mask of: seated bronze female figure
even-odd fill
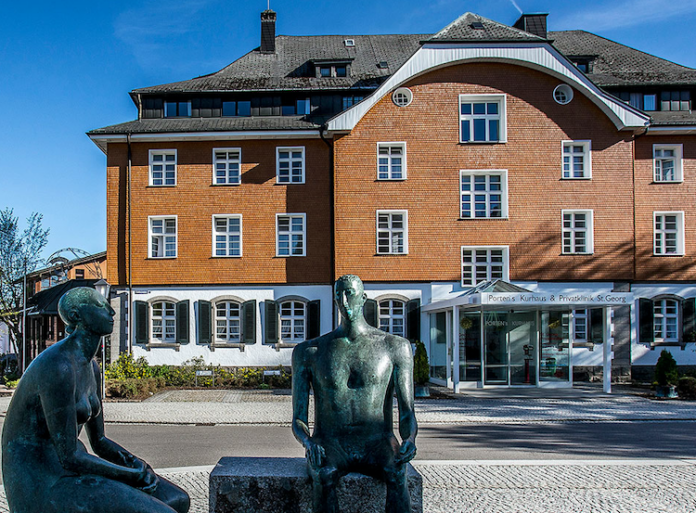
[[[68,336],[43,352],[29,365],[19,383],[7,412],[2,435],[2,469],[4,485],[11,513],[56,513],[79,512],[102,513],[188,513],[190,500],[185,491],[155,473],[150,466],[105,436],[100,389],[101,384],[100,369],[94,358],[100,347],[100,338],[112,332],[114,311],[104,298],[92,288],[75,288],[66,293],[59,301],[58,311],[67,328]],[[89,453],[78,437],[84,425],[94,455]]]

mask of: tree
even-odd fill
[[[19,220],[13,213],[13,209],[6,208],[0,211],[0,320],[7,325],[11,343],[18,354],[18,343],[22,336],[21,324],[24,298],[23,294],[24,276],[38,268],[43,262],[40,255],[47,243],[49,230],[42,227],[42,215],[35,212],[28,217],[26,229],[20,233]]]

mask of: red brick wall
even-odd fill
[[[571,104],[561,107],[551,97],[558,80],[528,68],[504,64],[482,63],[457,65],[423,75],[407,84],[415,95],[412,104],[402,109],[394,105],[389,94],[373,107],[350,134],[335,141],[336,275],[355,272],[367,281],[404,281],[461,280],[460,245],[510,245],[510,279],[519,280],[631,279],[633,272],[632,134],[620,132],[592,102],[577,92]],[[461,169],[508,169],[509,220],[459,220],[459,182]],[[507,144],[459,144],[459,94],[503,93],[507,95]],[[376,256],[375,211],[379,209],[406,209],[409,213],[409,254],[404,256]],[[561,256],[561,209],[594,209],[594,256]],[[377,145],[381,141],[405,141],[407,145],[408,180],[400,182],[376,181]],[[592,140],[592,180],[562,180],[561,140]]]
[[[132,245],[134,285],[179,284],[328,283],[331,278],[331,226],[329,150],[321,140],[191,142],[167,143],[133,143],[132,182]],[[107,240],[109,282],[124,286],[127,282],[127,231],[126,184],[127,150],[125,144],[109,144],[107,168]],[[212,258],[212,214],[243,214],[243,258]],[[276,257],[276,213],[306,213],[307,235],[306,257]],[[178,215],[178,257],[174,259],[148,259],[148,216],[154,215]],[[237,146],[242,149],[242,186],[212,186],[212,149]],[[306,184],[276,185],[276,146],[305,146]],[[149,187],[148,153],[149,149],[177,149],[177,185],[173,187]]]
[[[696,136],[657,136],[649,135],[638,138],[636,142],[636,174],[635,178],[636,200],[636,234],[638,250],[637,267],[637,280],[696,280]],[[654,211],[684,211],[685,256],[653,256],[653,215]],[[654,144],[683,144],[683,183],[655,183],[653,177],[653,148]]]

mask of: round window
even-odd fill
[[[413,99],[413,95],[410,89],[403,87],[395,90],[392,95],[392,99],[394,104],[400,107],[404,107],[409,105]]]
[[[569,85],[565,84],[561,84],[554,89],[553,95],[555,100],[558,104],[565,105],[571,102],[573,98],[573,89]]]

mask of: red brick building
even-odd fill
[[[434,380],[456,387],[495,385],[561,386],[602,373],[625,377],[654,365],[657,346],[668,345],[681,365],[690,365],[696,339],[694,269],[696,214],[690,199],[696,178],[696,116],[691,113],[696,71],[581,31],[546,33],[546,15],[521,16],[514,28],[468,13],[434,35],[275,37],[275,12],[262,12],[261,46],[211,76],[131,91],[139,119],[88,133],[107,155],[108,279],[116,293],[121,346],[156,363],[177,363],[198,355],[213,363],[236,366],[288,364],[293,344],[333,328],[332,282],[347,272],[362,276],[369,299],[366,315],[373,325],[427,343]]]

